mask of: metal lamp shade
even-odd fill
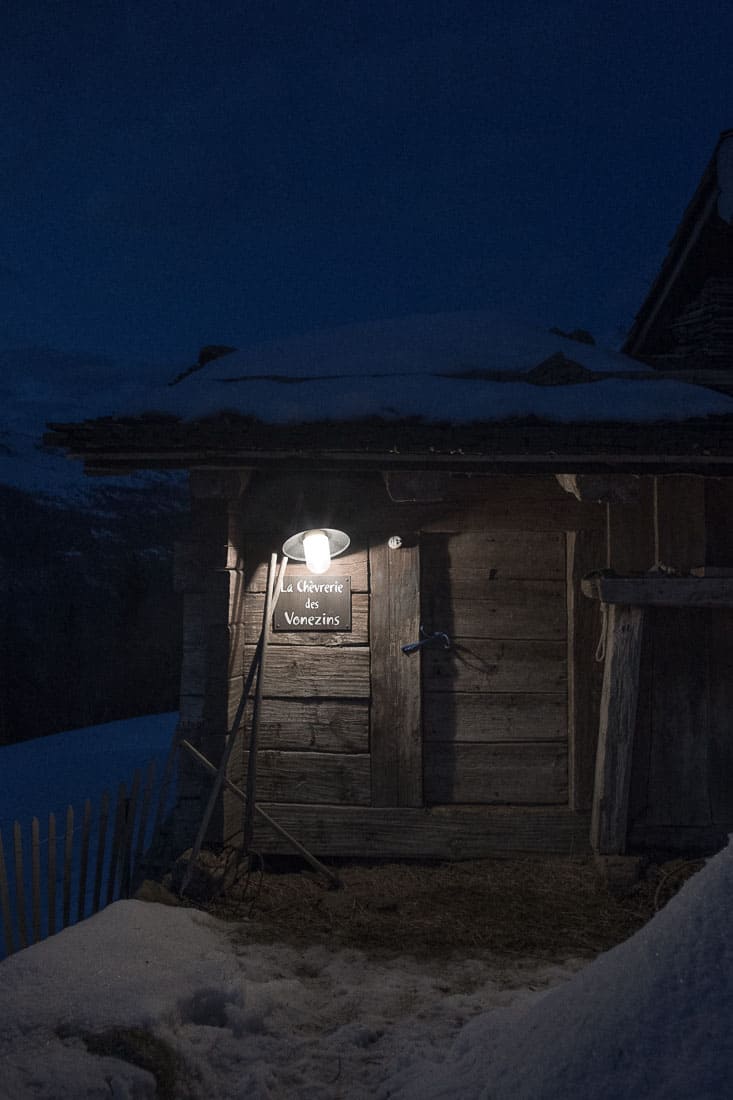
[[[304,540],[307,535],[317,532],[326,535],[330,557],[333,558],[343,553],[350,546],[350,538],[346,533],[338,529],[324,528],[312,528],[293,535],[284,542],[282,549],[283,554],[291,560],[305,562],[306,558]]]

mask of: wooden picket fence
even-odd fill
[[[6,956],[26,947],[92,915],[118,899],[129,897],[151,836],[158,829],[165,805],[167,792],[166,775],[159,793],[155,822],[151,822],[151,811],[155,790],[155,763],[152,759],[145,769],[137,768],[128,789],[125,783],[120,783],[114,805],[108,791],[103,791],[95,815],[91,799],[85,800],[81,815],[77,815],[72,805],[67,806],[63,830],[59,831],[56,815],[49,812],[46,834],[42,836],[39,818],[32,818],[30,832],[15,820],[12,832],[13,891],[8,874],[9,865],[4,840],[0,829],[0,907]]]

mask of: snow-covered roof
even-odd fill
[[[664,377],[625,355],[595,347],[585,334],[539,329],[486,310],[410,317],[344,327],[236,350],[216,347],[204,349],[197,365],[156,386],[142,386],[106,408],[98,396],[87,420],[53,425],[45,441],[85,460],[87,471],[106,474],[144,467],[188,467],[214,464],[264,465],[273,460],[322,463],[325,459],[364,466],[364,462],[421,463],[539,463],[538,468],[574,469],[593,464],[605,467],[606,456],[647,469],[674,454],[679,472],[716,460],[727,468],[733,453],[733,398],[725,391],[726,375],[721,392],[686,378]]]
[[[176,383],[139,394],[126,409],[109,409],[119,414],[164,413],[188,421],[230,412],[271,424],[353,420],[368,417],[462,423],[535,417],[557,421],[672,421],[733,412],[733,398],[689,383],[649,377],[647,367],[625,356],[551,330],[537,329],[486,311],[427,315],[355,325],[274,342],[224,354],[183,375]]]

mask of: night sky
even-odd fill
[[[661,262],[664,251],[722,130],[733,125],[733,5],[727,0],[640,3],[636,0],[456,0],[452,2],[223,0],[21,0],[4,4],[0,22],[2,101],[0,260],[0,349],[38,347],[160,365],[193,361],[198,347],[211,342],[236,345],[345,323],[422,312],[499,307],[544,325],[589,328],[601,343],[618,345]]]

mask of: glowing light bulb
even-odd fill
[[[306,533],[303,539],[303,545],[306,564],[309,571],[315,574],[325,573],[329,568],[331,560],[328,537],[323,530],[313,530]]]

